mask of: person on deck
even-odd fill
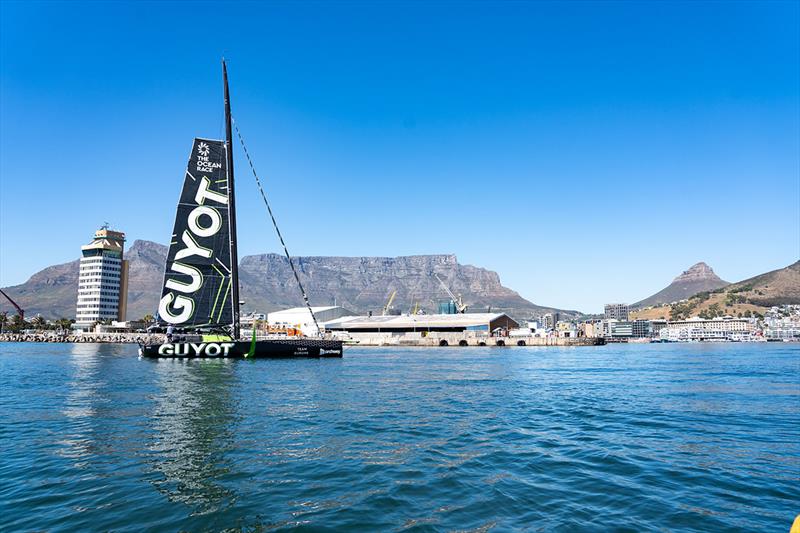
[[[166,334],[167,342],[171,343],[173,338],[174,329],[173,325],[170,324],[167,328],[166,330]]]

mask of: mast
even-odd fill
[[[238,339],[240,331],[240,305],[238,271],[238,262],[236,220],[234,183],[234,168],[232,144],[232,128],[230,100],[226,62],[223,57],[222,62],[224,89],[224,102],[226,135],[227,177],[229,217],[231,274],[231,294],[233,314],[232,335],[234,340]]]

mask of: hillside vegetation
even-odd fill
[[[762,316],[767,309],[773,306],[788,304],[800,304],[800,260],[790,266],[776,270],[711,291],[704,291],[682,301],[635,311],[631,313],[631,319],[661,319],[678,320],[696,316],[703,318],[711,318],[719,316]]]

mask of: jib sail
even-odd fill
[[[231,250],[228,183],[225,141],[201,139],[195,139],[183,185],[167,259],[162,293],[158,309],[159,321],[182,326],[231,325],[233,321]]]

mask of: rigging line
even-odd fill
[[[279,228],[268,200],[263,189],[244,141],[236,121],[232,117],[232,122],[243,149],[245,155],[254,176],[257,185],[263,200],[266,206],[274,227],[284,250],[285,254],[300,290],[306,306],[310,313],[318,333],[320,335],[322,334],[318,322],[294,264],[294,262],[289,252]]]

